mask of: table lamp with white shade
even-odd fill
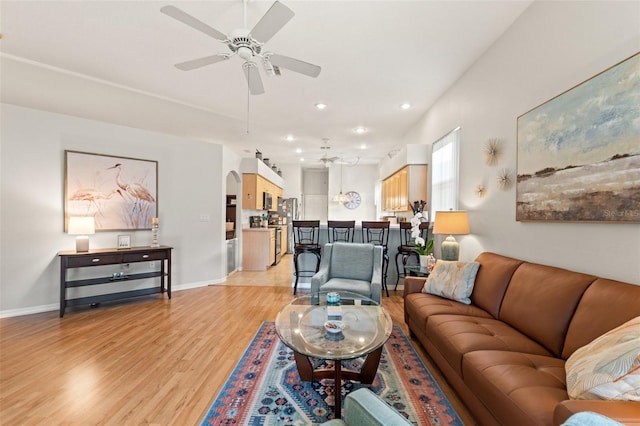
[[[89,239],[88,235],[91,235],[95,233],[95,221],[93,216],[80,216],[78,217],[69,217],[68,234],[73,235],[77,235],[76,242],[76,252],[89,252]]]
[[[450,260],[457,261],[459,258],[459,244],[452,235],[465,235],[470,233],[467,214],[467,211],[436,211],[435,216],[433,234],[443,234],[449,236],[442,242],[441,249],[441,256],[442,260]]]

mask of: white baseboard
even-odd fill
[[[53,304],[49,305],[45,305],[14,309],[0,311],[0,318],[6,318],[27,315],[35,314],[53,311],[59,311],[61,305],[57,304]]]
[[[5,318],[42,313],[46,312],[57,311],[61,308],[57,302],[56,304],[52,304],[5,310],[0,311],[0,318]],[[208,286],[209,285],[223,283],[226,279],[220,279],[216,280],[212,280],[189,283],[174,285],[172,285],[172,292]]]

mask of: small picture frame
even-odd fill
[[[118,243],[117,248],[120,249],[127,249],[131,248],[131,244],[130,235],[118,235]]]

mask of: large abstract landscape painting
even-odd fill
[[[152,229],[152,218],[157,217],[157,162],[153,161],[72,151],[65,151],[65,231],[70,216],[94,216],[96,230],[121,230]]]
[[[543,221],[640,222],[640,57],[639,53],[518,117],[516,216],[517,221]]]

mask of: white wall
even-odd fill
[[[378,179],[378,166],[374,165],[369,165],[343,166],[342,175],[343,175],[342,190],[345,194],[350,191],[358,192],[361,197],[361,205],[355,209],[348,209],[343,205],[333,202],[333,198],[339,193],[341,184],[341,174],[340,165],[332,165],[329,169],[329,183],[328,192],[329,196],[328,211],[328,219],[333,220],[355,220],[358,222],[365,220],[378,220],[376,209],[375,189]]]
[[[158,160],[159,177],[158,196],[161,244],[173,246],[173,284],[175,289],[221,281],[226,275],[224,246],[224,184],[228,172],[239,167],[239,160],[219,145],[193,141],[131,128],[2,104],[1,148],[0,285],[0,316],[57,309],[59,302],[59,250],[74,250],[74,237],[63,232],[64,149],[153,160]],[[91,248],[114,248],[118,232],[99,232],[91,237]],[[149,245],[150,231],[131,231],[132,245]]]
[[[516,120],[518,116],[639,51],[640,47],[640,2],[534,2],[514,24],[466,73],[462,78],[441,97],[425,116],[406,136],[405,143],[431,143],[457,126],[461,126],[461,177],[460,188],[461,208],[468,209],[472,235],[459,238],[463,260],[470,260],[483,251],[492,251],[519,258],[629,282],[640,284],[640,224],[515,222],[515,185],[507,191],[499,191],[495,183],[498,169],[507,168],[515,178],[516,164]],[[490,138],[501,138],[505,150],[502,162],[497,168],[483,164],[482,145]],[[484,198],[475,197],[474,190],[478,184],[485,184],[489,191]]]
[[[281,169],[284,184],[283,193],[283,198],[295,198],[300,200],[302,196],[302,169],[300,164],[283,164],[278,167]]]

